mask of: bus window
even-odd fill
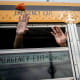
[[[51,79],[55,80],[56,79],[60,79],[65,78],[64,80],[74,79],[73,78],[73,74],[71,62],[69,51],[68,47],[61,47],[57,45],[55,40],[53,36],[52,36],[50,32],[51,32],[51,27],[55,26],[53,25],[58,25],[62,30],[64,33],[66,30],[66,25],[64,24],[29,24],[28,26],[29,30],[24,36],[24,48],[17,49],[13,49],[13,45],[16,33],[16,25],[18,24],[0,24],[0,37],[1,35],[0,43],[2,46],[0,48],[0,80],[32,80],[44,80]],[[3,49],[5,50],[2,50]]]
[[[24,49],[20,50],[22,49],[14,50],[4,50],[0,51],[0,80],[4,80],[2,79],[7,80],[44,80],[51,79],[55,80],[53,79],[66,78],[71,78],[69,79],[61,79],[64,80],[72,80],[73,76],[71,64],[68,48],[37,48],[33,49]]]
[[[53,34],[49,33],[52,31],[51,28],[53,25],[49,25],[45,24],[46,25],[42,24],[43,25],[37,24],[31,24],[33,25],[29,24],[28,27],[29,27],[29,31],[24,35],[23,40],[23,48],[39,48],[54,47],[60,47],[56,42],[56,41],[54,37],[54,36],[51,35]],[[16,34],[16,25],[18,24],[2,24],[4,25],[0,25],[1,29],[0,27],[0,38],[1,36],[0,41],[0,45],[1,43],[0,49],[13,49],[14,47],[13,46]],[[64,33],[65,33],[65,27],[64,27],[60,25],[59,25]]]

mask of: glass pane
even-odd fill
[[[0,80],[37,80],[46,79],[59,78],[70,77],[74,76],[72,74],[71,62],[70,61],[69,52],[67,51],[47,51],[43,52],[35,52],[17,53],[13,54],[15,53],[4,54],[0,54]]]
[[[60,47],[56,42],[55,38],[54,37],[50,32],[53,31],[51,29],[51,25],[52,26],[54,26],[50,24],[49,26],[50,26],[50,27],[47,27],[49,25],[45,24],[46,25],[42,24],[43,25],[39,24],[32,26],[34,24],[30,24],[27,26],[31,26],[33,27],[29,27],[29,32],[28,30],[26,34],[24,34],[23,39],[23,48],[41,48],[46,47],[44,48],[49,47]],[[14,49],[14,47],[13,47],[16,35],[16,25],[18,24],[13,24],[9,25],[11,24],[6,24],[6,27],[3,23],[3,27],[1,23],[1,26],[0,27],[1,27],[3,28],[0,28],[0,42],[1,46],[0,44],[0,49]],[[65,27],[61,27],[62,30],[65,34]],[[60,25],[58,26],[64,26],[62,25],[58,24]],[[4,43],[5,45],[6,46],[3,45]],[[10,28],[13,27],[15,28]]]

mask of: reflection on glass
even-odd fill
[[[77,27],[77,28],[79,39],[80,41],[80,27]]]
[[[30,53],[32,52],[28,53],[28,51],[26,55],[26,53],[7,54],[3,55],[4,54],[0,55],[0,80],[37,80],[44,79],[59,78],[68,77],[72,77],[72,71],[71,64],[70,60],[69,53],[68,51],[61,51],[57,52],[59,51],[52,52],[54,51],[49,52],[48,51],[44,52],[34,52]]]

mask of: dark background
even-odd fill
[[[54,38],[51,34],[50,32],[52,31],[51,28],[29,28],[29,31],[24,35],[23,44],[24,44],[23,47],[26,48],[36,48],[51,47],[59,47],[59,44],[58,46]],[[10,29],[12,28],[0,28],[0,49],[13,49],[14,47],[13,46],[15,38],[16,33],[16,29],[14,28]],[[65,29],[63,28],[62,29],[65,33]]]

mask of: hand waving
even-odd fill
[[[21,20],[21,16],[19,16],[19,20],[16,31],[17,34],[23,34],[29,29],[25,26],[27,26],[29,19],[28,13],[27,15],[26,13],[24,14],[23,15]]]
[[[61,45],[65,43],[66,43],[67,38],[67,34],[68,32],[66,30],[65,35],[60,28],[56,26],[54,27],[57,29],[51,28],[53,32],[50,33],[54,36],[57,43],[57,44]]]

